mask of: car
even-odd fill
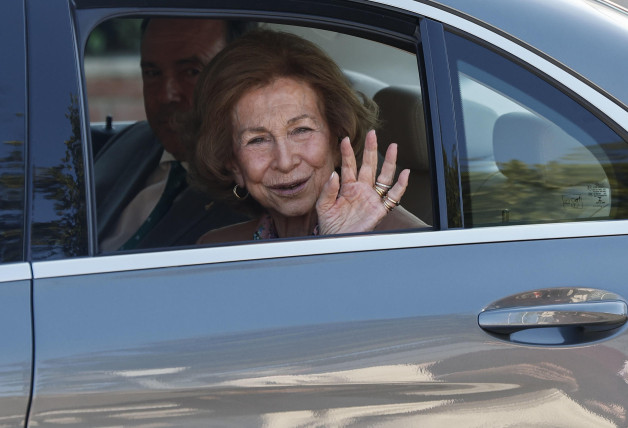
[[[399,426],[452,426],[619,427],[628,425],[628,267],[628,54],[628,13],[625,3],[596,0],[305,0],[252,2],[245,0],[4,0],[0,6],[0,51],[5,59],[0,84],[0,235],[0,427]],[[208,245],[192,245],[103,252],[98,241],[93,162],[102,143],[141,117],[119,108],[108,120],[92,85],[115,58],[95,51],[93,35],[104,28],[132,28],[127,49],[115,60],[136,59],[140,20],[157,16],[239,19],[300,35],[320,45],[339,65],[354,88],[378,102],[382,121],[379,140],[399,143],[399,166],[413,170],[403,205],[432,226],[424,229]]]

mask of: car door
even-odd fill
[[[21,1],[10,0],[1,4],[0,31],[2,38],[0,53],[3,58],[12,58],[3,64],[0,87],[0,315],[0,426],[24,427],[30,398],[32,359],[31,296],[31,270],[29,264],[25,262],[24,245],[25,164],[26,152],[25,125],[26,116],[25,49],[23,5]]]
[[[34,30],[45,21],[59,23],[62,50],[54,53],[67,76],[54,86],[42,74],[32,92],[56,94],[58,122],[54,135],[45,138],[34,130],[34,144],[49,147],[50,155],[32,160],[42,165],[34,180],[51,177],[44,172],[61,165],[73,202],[65,205],[43,187],[35,187],[32,239],[34,290],[35,370],[30,422],[33,426],[401,426],[475,426],[524,424],[538,426],[613,426],[625,424],[628,343],[625,328],[625,271],[620,260],[628,242],[628,221],[622,220],[622,165],[614,155],[624,154],[626,112],[607,108],[604,122],[596,116],[605,97],[597,93],[584,108],[579,99],[554,88],[573,84],[586,89],[551,62],[535,56],[532,66],[505,58],[495,49],[467,35],[476,31],[486,36],[478,25],[416,2],[410,12],[354,2],[309,3],[302,8],[289,1],[260,6],[234,2],[226,6],[191,2],[193,9],[165,2],[158,8],[145,8],[143,2],[107,9],[104,1],[56,2],[55,12],[38,10],[43,2],[31,2],[33,45],[43,50],[44,38]],[[84,98],[60,93],[77,91],[82,44],[93,27],[105,18],[157,14],[247,18],[333,30],[376,40],[394,47],[414,45],[425,114],[423,123],[434,193],[432,229],[392,233],[239,243],[222,246],[177,248],[98,255],[93,222],[93,201]],[[495,208],[476,191],[476,175],[486,171],[469,156],[483,140],[472,129],[473,102],[486,100],[460,89],[465,78],[529,110],[563,130],[584,114],[589,124],[584,131],[589,164],[598,160],[609,183],[597,179],[567,185],[566,215],[558,219],[542,215],[547,203],[542,197],[541,214],[529,213],[520,218],[516,205]],[[585,220],[569,213],[580,185],[600,185],[585,195],[593,206],[600,195],[611,208]],[[496,63],[530,78],[512,92],[483,80]],[[527,103],[526,90],[542,92],[539,87],[556,89],[560,105],[551,104],[554,96]],[[490,57],[489,70],[480,70],[464,55],[467,49]],[[490,43],[517,51],[522,46],[493,34]],[[616,149],[597,149],[598,136],[615,138]],[[499,179],[488,193],[504,191]],[[86,175],[81,176],[81,159],[87,160]],[[503,162],[491,159],[491,173]],[[47,57],[38,51],[34,66]]]

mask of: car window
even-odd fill
[[[157,161],[164,152],[160,149],[155,151],[147,145],[141,149],[132,149],[129,144],[122,153],[111,156],[115,141],[122,138],[145,139],[155,138],[146,119],[142,89],[142,72],[140,66],[140,46],[142,19],[132,18],[116,18],[104,22],[91,31],[86,48],[84,67],[86,79],[96,196],[96,214],[99,231],[99,250],[106,253],[119,250],[174,247],[194,244],[202,234],[198,228],[195,232],[181,232],[176,238],[163,240],[155,237],[157,233],[170,234],[175,223],[159,226],[154,231],[162,228],[164,232],[149,232],[149,237],[140,236],[141,245],[129,247],[112,238],[120,226],[121,211],[105,207],[114,203],[128,203],[149,179],[141,174],[141,164],[151,156]],[[430,166],[418,61],[413,48],[406,49],[339,32],[299,26],[257,22],[253,26],[293,33],[316,43],[336,61],[355,90],[374,100],[379,106],[381,125],[378,129],[382,162],[385,147],[393,141],[399,145],[398,172],[406,168],[411,169],[410,186],[402,201],[402,206],[427,223],[433,224]],[[220,222],[205,223],[205,230],[249,219],[245,213],[236,212],[232,219],[222,217]],[[193,210],[216,209],[212,195],[204,194],[193,209],[187,209],[182,218]],[[125,163],[137,165],[128,177],[124,171],[114,171],[110,168],[113,161],[116,168]],[[152,209],[146,208],[144,214],[152,213]],[[184,221],[187,225],[200,220]],[[379,60],[371,61],[375,55]],[[106,162],[108,155],[112,162]]]
[[[25,189],[25,119],[26,115],[25,96],[25,53],[23,13],[21,2],[11,1],[3,4],[3,13],[0,17],[0,31],[4,37],[0,38],[0,54],[2,58],[11,58],[11,61],[4,61],[0,77],[0,263],[23,260],[24,201]]]
[[[123,128],[136,121],[146,120],[142,96],[141,70],[139,64],[139,51],[141,19],[122,18],[108,20],[99,25],[91,32],[85,49],[84,64],[86,79],[86,88],[89,105],[89,117],[91,125],[92,148],[94,157],[108,139]]]
[[[464,207],[464,223],[466,227],[515,224],[626,218],[626,187],[624,179],[628,149],[626,142],[601,120],[580,104],[546,81],[519,65],[494,52],[455,34],[446,33],[447,49],[452,70],[457,114],[462,117],[462,125],[458,130],[462,142],[459,153]]]

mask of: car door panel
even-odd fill
[[[27,263],[2,265],[0,268],[0,426],[7,426],[24,427],[29,403],[31,389],[32,347],[30,275],[30,269]]]
[[[600,287],[625,296],[625,282],[610,256],[626,246],[625,236],[598,237],[436,246],[222,263],[136,271],[37,279],[35,289],[36,329],[39,333],[35,395],[32,418],[40,426],[51,426],[56,417],[73,419],[74,426],[98,426],[176,422],[178,426],[194,426],[210,415],[212,423],[245,426],[303,423],[331,425],[378,424],[392,418],[397,422],[438,424],[447,422],[477,426],[499,420],[500,414],[516,407],[522,419],[541,426],[570,426],[621,420],[616,410],[628,408],[625,397],[609,396],[626,382],[625,354],[628,343],[623,327],[611,339],[580,348],[557,346],[524,346],[488,336],[477,324],[477,314],[492,301],[516,293],[547,287]],[[471,420],[469,415],[490,404],[491,410],[484,410]],[[612,401],[614,411],[599,404]]]

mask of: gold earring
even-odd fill
[[[249,193],[247,190],[246,193],[244,196],[239,195],[238,192],[238,186],[236,183],[232,191],[235,196],[238,200],[244,200],[249,197]]]

